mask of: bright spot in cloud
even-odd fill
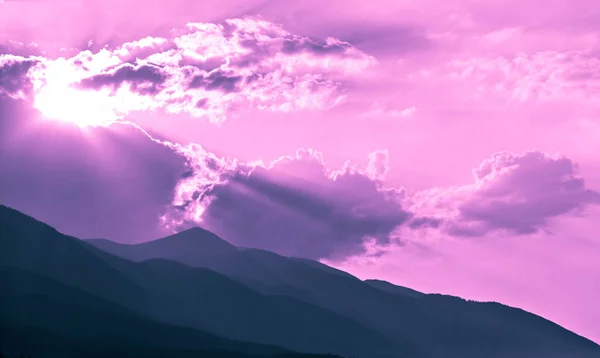
[[[34,107],[47,119],[76,124],[80,127],[90,127],[107,126],[121,118],[116,104],[117,98],[111,96],[107,90],[94,91],[75,88],[73,85],[89,74],[79,66],[74,66],[71,60],[60,58],[55,61],[45,61],[41,67],[33,71],[32,76],[35,89],[34,100]],[[104,57],[102,52],[96,56],[103,62],[110,64]],[[88,68],[95,65],[94,61],[87,61]]]
[[[89,127],[107,126],[115,121],[117,116],[109,98],[100,92],[84,91],[77,90],[69,87],[54,86],[50,85],[41,89],[35,96],[34,105],[45,118],[65,122],[76,124],[80,127]]]
[[[87,69],[73,64],[73,59],[66,60],[62,59],[53,62],[47,61],[43,68],[33,72],[34,85],[36,88],[34,96],[34,106],[47,119],[76,124],[80,127],[92,127],[107,126],[120,120],[131,111],[149,109],[153,108],[152,99],[136,95],[127,84],[122,86],[115,91],[107,88],[95,89],[77,88],[77,83],[89,75],[90,68],[113,65],[117,63],[103,51],[87,59],[85,64]]]
[[[258,19],[229,19],[223,24],[190,23],[185,29],[177,29],[170,38],[145,38],[125,43],[114,49],[103,49],[97,52],[85,50],[69,58],[48,59],[43,57],[15,58],[0,55],[0,62],[11,62],[11,72],[20,71],[34,86],[27,92],[32,95],[36,108],[47,118],[84,126],[106,126],[123,119],[132,111],[149,111],[161,109],[169,113],[185,113],[195,118],[204,118],[213,123],[221,123],[237,113],[254,109],[276,112],[327,110],[345,101],[345,88],[347,81],[378,62],[374,58],[347,43],[329,37],[321,42],[289,33],[278,25]],[[27,61],[35,61],[36,65],[26,69]]]

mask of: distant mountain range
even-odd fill
[[[42,357],[308,357],[329,354],[348,357],[385,358],[600,358],[600,346],[536,315],[496,303],[481,303],[450,296],[426,294],[379,280],[362,281],[349,274],[314,261],[280,256],[268,251],[235,247],[206,230],[195,228],[156,241],[135,245],[126,245],[100,239],[83,241],[60,233],[51,227],[11,208],[0,205],[0,350],[9,355],[23,354]]]

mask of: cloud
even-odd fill
[[[47,59],[39,58],[41,65],[27,73],[33,84],[35,99],[41,92],[44,98],[52,96],[51,100],[38,101],[36,107],[45,114],[60,115],[52,107],[73,105],[66,100],[75,97],[93,97],[95,103],[102,103],[105,124],[122,118],[132,111],[163,109],[170,113],[187,113],[194,117],[203,117],[214,123],[223,122],[233,113],[249,109],[272,111],[324,110],[344,101],[344,81],[376,63],[374,59],[348,43],[331,38],[316,40],[291,34],[279,25],[255,18],[228,19],[222,23],[189,23],[186,28],[173,30],[170,37],[148,37],[125,43],[113,49],[104,48],[96,52],[83,51],[70,58]],[[0,56],[1,61],[6,62],[6,56]],[[30,60],[21,57],[22,64]],[[62,99],[65,103],[56,103]]]
[[[389,152],[386,150],[380,150],[369,153],[369,162],[367,167],[365,173],[370,179],[379,181],[383,180],[391,168],[390,169]]]
[[[419,193],[412,199],[413,203],[412,209],[427,218],[432,227],[440,226],[450,234],[458,236],[481,236],[491,231],[502,230],[515,235],[531,234],[543,229],[550,219],[566,214],[583,211],[588,204],[600,204],[600,193],[586,188],[584,179],[577,174],[577,165],[566,157],[553,157],[538,151],[531,151],[520,154],[501,152],[484,161],[473,172],[475,180],[474,184],[461,187],[432,189]]]
[[[242,80],[242,76],[228,75],[220,71],[214,71],[209,74],[195,76],[189,84],[189,88],[195,89],[199,88],[203,88],[207,90],[215,90],[220,91],[226,93],[235,92],[239,91],[238,83]],[[249,79],[250,82],[254,79]]]
[[[0,55],[9,55],[26,57],[40,55],[40,51],[37,45],[33,42],[28,44],[23,43],[10,39],[10,36],[3,36],[0,32]]]
[[[380,117],[407,118],[411,117],[417,113],[417,108],[414,106],[402,109],[389,109],[377,102],[375,102],[368,111],[361,114],[361,117],[375,118]]]
[[[78,84],[84,89],[96,89],[109,87],[115,90],[125,83],[129,84],[131,91],[142,95],[155,95],[162,89],[161,86],[166,80],[166,74],[162,73],[159,67],[148,65],[135,66],[126,64],[114,70],[106,73],[95,75],[84,79]]]
[[[396,56],[400,54],[424,52],[431,49],[434,45],[427,37],[423,28],[416,26],[410,26],[405,23],[398,24],[364,23],[363,19],[362,21],[351,22],[337,28],[328,28],[333,34],[350,42],[359,48],[370,53],[374,53],[384,55],[392,55]]]
[[[4,94],[12,97],[19,98],[25,97],[32,89],[31,83],[27,76],[30,69],[36,65],[37,61],[33,59],[25,59],[18,56],[6,55],[0,55],[0,94]]]
[[[518,102],[532,101],[578,101],[593,102],[597,101],[600,94],[600,60],[592,53],[577,51],[560,52],[556,51],[542,51],[531,53],[519,53],[514,56],[486,57],[476,57],[451,61],[448,70],[451,77],[462,81],[469,80],[475,82],[474,86],[478,96],[493,94],[501,95]]]
[[[267,165],[260,163],[241,164],[233,160],[220,158],[203,150],[198,146],[182,148],[190,159],[190,171],[184,175],[175,192],[175,208],[165,216],[165,222],[175,226],[199,224],[238,245],[268,249],[286,255],[318,259],[324,258],[337,259],[366,252],[369,242],[382,246],[389,244],[395,228],[407,221],[412,215],[400,206],[404,191],[384,188],[380,180],[387,171],[387,151],[372,152],[367,169],[360,169],[348,162],[341,170],[332,170],[327,168],[320,153],[310,150],[299,150],[294,157],[283,157]]]
[[[312,150],[299,150],[295,157],[283,157],[271,163],[241,163],[234,158],[221,158],[197,145],[175,146],[175,150],[188,159],[189,169],[182,177],[175,191],[173,207],[162,219],[165,224],[176,230],[191,225],[201,225],[238,245],[272,250],[282,254],[317,259],[339,260],[356,255],[364,255],[374,247],[384,248],[389,244],[402,242],[415,230],[439,230],[453,236],[474,237],[497,231],[518,235],[532,234],[547,227],[550,219],[573,213],[580,214],[591,204],[600,204],[600,193],[586,188],[584,180],[577,173],[577,165],[566,157],[555,157],[536,151],[517,154],[501,152],[484,161],[473,172],[475,183],[458,187],[435,188],[408,195],[403,189],[385,188],[382,182],[390,169],[388,152],[383,150],[370,153],[368,166],[360,168],[347,161],[339,171],[327,167],[320,153]]]

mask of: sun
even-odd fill
[[[65,122],[72,123],[80,127],[97,127],[101,126],[105,127],[116,121],[119,117],[110,95],[104,92],[80,90],[71,87],[67,85],[54,85],[50,84],[41,88],[35,95],[34,106],[45,118]]]
[[[110,63],[91,64],[86,62],[85,66],[76,64],[73,59],[59,58],[32,73],[31,77],[34,85],[33,105],[45,119],[75,124],[81,128],[90,127],[107,127],[114,123],[123,121],[130,112],[156,109],[157,105],[152,97],[141,95],[131,88],[130,84],[122,83],[117,86],[84,88],[80,85],[82,81],[102,72]]]
[[[108,89],[81,89],[76,86],[81,80],[93,74],[86,70],[81,66],[75,66],[72,61],[61,58],[49,64],[41,70],[33,74],[34,80],[34,92],[33,105],[42,115],[46,119],[71,123],[81,127],[106,127],[121,118],[118,104],[118,100]]]

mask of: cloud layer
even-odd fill
[[[173,30],[170,38],[149,37],[123,44],[113,49],[105,48],[93,53],[87,49],[70,58],[46,59],[42,57],[21,58],[14,56],[0,56],[1,63],[12,62],[8,70],[12,76],[23,76],[23,69],[32,81],[37,108],[49,117],[65,117],[54,109],[58,106],[74,105],[72,103],[55,103],[62,98],[78,97],[92,110],[101,111],[106,118],[101,125],[121,118],[131,111],[162,109],[170,113],[187,113],[195,117],[203,117],[214,123],[223,122],[229,115],[248,109],[285,112],[301,110],[327,109],[344,101],[343,80],[377,63],[374,59],[347,43],[331,38],[316,40],[291,34],[280,26],[260,19],[245,18],[227,20],[220,24],[202,23],[189,23],[186,28]],[[18,83],[9,76],[4,86],[15,92],[22,83]],[[31,69],[31,61],[38,61],[39,65]]]
[[[436,72],[436,76],[445,77],[458,80],[462,82],[469,81],[469,86],[475,87],[475,91],[471,91],[471,96],[479,98],[491,95],[497,95],[517,102],[536,101],[571,101],[592,103],[597,101],[600,91],[600,61],[595,53],[587,51],[539,51],[526,53],[521,52],[511,55],[492,57],[475,57],[461,58],[450,61],[447,65]]]

